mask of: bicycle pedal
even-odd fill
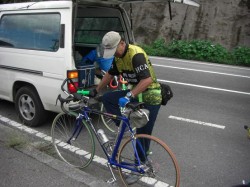
[[[144,172],[150,171],[148,170],[151,168],[146,165],[141,165],[140,168],[144,170]]]

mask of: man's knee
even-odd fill
[[[107,92],[103,95],[102,99],[103,97],[103,102],[105,99],[105,102],[109,102],[114,104],[118,104],[118,102],[119,98],[124,97],[128,91],[114,91],[112,92]]]
[[[109,102],[109,97],[110,99],[109,92],[106,93],[104,93],[102,97],[102,101],[104,104],[108,102]]]

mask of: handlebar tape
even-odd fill
[[[59,94],[57,100],[59,100],[61,103],[62,104],[66,102],[66,103],[74,100],[74,98],[72,97],[68,97],[65,99],[61,97],[61,94]]]
[[[78,90],[77,93],[82,95],[87,96],[90,94],[90,91],[86,90]]]

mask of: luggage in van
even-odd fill
[[[95,66],[93,65],[84,65],[80,66],[77,66],[78,72],[78,83],[79,83],[78,87],[81,89],[90,87],[94,85],[95,71]]]

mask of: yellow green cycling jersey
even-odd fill
[[[157,81],[157,79],[154,70],[150,61],[147,55],[143,49],[137,46],[129,44],[127,44],[125,51],[122,57],[120,58],[115,57],[109,71],[109,74],[113,75],[117,75],[121,74],[128,82],[134,86],[136,86],[140,81],[141,80],[146,78],[151,77],[153,81],[148,87],[142,94],[142,98],[143,100],[146,104],[157,105],[161,103],[161,94],[160,85]]]

